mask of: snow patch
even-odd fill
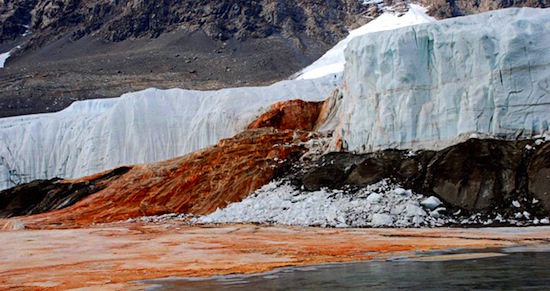
[[[6,53],[1,53],[0,56],[0,68],[3,68],[7,59],[10,57],[10,52],[4,52]]]

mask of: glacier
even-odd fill
[[[424,7],[410,3],[408,12],[401,15],[387,11],[375,19],[360,27],[350,31],[348,36],[339,42],[316,61],[293,76],[295,79],[313,79],[332,74],[342,74],[346,61],[344,52],[351,40],[357,37],[368,33],[384,31],[424,23],[429,23],[435,21],[435,19],[427,15]]]
[[[440,149],[471,137],[492,137],[508,139],[528,138],[547,131],[550,118],[550,9],[515,8],[501,10],[402,28],[381,33],[371,33],[352,39],[345,51],[346,63],[344,73],[344,83],[335,101],[337,110],[329,127],[336,125],[332,149],[346,149],[351,151],[366,152],[388,148],[411,149]]]
[[[266,111],[275,102],[293,99],[324,101],[341,82],[341,78],[328,77],[320,79],[284,81],[265,87],[247,87],[208,91],[196,91],[180,89],[159,90],[153,88],[126,94],[118,98],[77,101],[61,112],[0,118],[0,189],[36,179],[48,179],[53,177],[72,178],[88,175],[123,165],[145,163],[173,158],[217,143],[220,139],[231,137],[244,129],[257,117]]]
[[[266,88],[242,88],[205,92],[191,91],[178,89],[166,90],[151,89],[139,92],[126,94],[119,98],[81,101],[75,102],[68,108],[58,113],[21,116],[0,119],[0,189],[36,179],[47,179],[55,177],[72,178],[83,176],[123,165],[158,161],[178,156],[217,143],[220,138],[227,138],[242,130],[255,117],[274,102],[292,99],[319,101],[324,100],[341,84],[345,61],[344,50],[351,39],[369,32],[387,30],[434,20],[425,14],[425,8],[412,4],[410,11],[399,17],[394,13],[386,12],[376,19],[355,30],[318,60],[294,76],[294,80],[284,81]]]

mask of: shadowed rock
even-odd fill
[[[532,159],[529,165],[528,171],[529,181],[529,192],[533,194],[540,202],[545,209],[550,209],[550,143],[547,142],[539,147],[537,147]]]
[[[56,178],[48,180],[37,180],[8,189],[0,192],[0,218],[6,218],[14,216],[31,215],[69,207],[84,198],[105,188],[109,182],[115,180],[130,170],[130,167],[122,167],[96,175],[90,177],[89,181],[76,183],[64,183],[62,179]]]
[[[498,209],[508,209],[513,200],[528,202],[523,204],[529,212],[547,215],[550,211],[550,147],[548,143],[539,146],[534,151],[526,147],[533,141],[508,141],[485,139],[470,139],[465,142],[437,151],[421,151],[414,153],[398,150],[387,150],[373,153],[356,155],[349,153],[332,153],[324,156],[310,169],[294,180],[308,190],[317,190],[323,187],[338,188],[345,186],[360,187],[375,183],[386,178],[390,178],[404,186],[419,193],[438,196],[450,206],[472,212],[477,211],[488,212]],[[540,205],[531,203],[533,197],[540,200]]]

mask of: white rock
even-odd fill
[[[374,214],[371,222],[372,226],[377,227],[386,226],[390,226],[393,224],[393,220],[391,216],[387,214]]]
[[[423,224],[424,222],[424,221],[423,217],[419,216],[414,216],[412,221],[415,226],[419,226]]]
[[[520,208],[521,206],[519,202],[515,200],[513,202],[512,200],[512,205],[517,208]]]
[[[549,218],[542,218],[544,219],[540,219],[540,223],[543,224],[550,224],[550,222]]]
[[[384,180],[353,193],[345,193],[340,190],[331,190],[327,189],[311,192],[297,190],[287,182],[280,181],[264,187],[240,202],[232,204],[207,216],[192,218],[191,222],[202,223],[227,223],[240,222],[271,223],[308,226],[355,227],[378,226],[417,227],[428,224],[425,220],[432,220],[420,206],[419,201],[423,199],[422,195],[413,193],[409,196],[400,195],[395,193],[394,189],[399,188]]]
[[[410,204],[408,204],[405,209],[405,215],[409,217],[424,216],[426,216],[426,212],[420,207],[416,205]]]
[[[398,195],[407,195],[410,193],[405,189],[401,188],[397,188],[393,190],[394,193]]]
[[[430,210],[434,210],[435,209],[442,204],[441,200],[434,196],[431,196],[421,202],[420,204],[426,208]]]
[[[369,195],[366,200],[370,203],[377,203],[381,202],[383,197],[379,194],[375,193],[373,193]]]
[[[439,211],[435,210],[433,211],[431,211],[430,214],[431,217],[438,218],[442,216],[440,214]]]

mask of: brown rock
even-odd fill
[[[323,107],[324,102],[308,102],[300,100],[292,100],[288,101],[282,101],[272,105],[268,112],[264,113],[248,126],[248,129],[253,129],[265,127],[272,127],[280,130],[295,129],[301,129],[310,131],[314,129],[322,107]]]
[[[486,12],[492,10],[514,7],[530,7],[545,8],[549,5],[547,1],[533,0],[517,0],[513,1],[501,0],[479,0],[475,1],[437,0],[422,0],[424,6],[429,7],[428,13],[436,18],[440,19]]]

